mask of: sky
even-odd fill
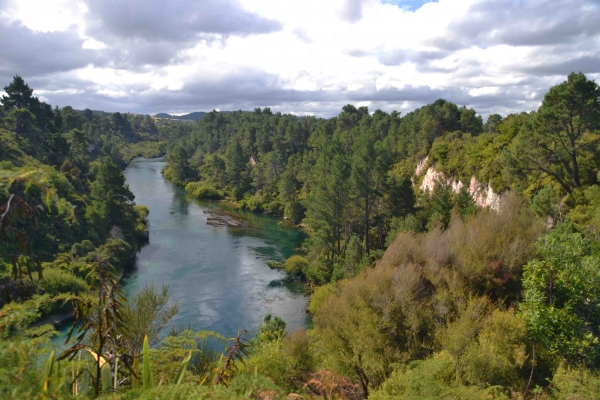
[[[167,0],[0,0],[0,88],[8,84],[16,73],[22,76],[42,100],[59,107],[154,114],[161,112],[179,114],[196,111],[225,110],[252,110],[256,107],[271,107],[272,111],[326,117],[337,115],[345,104],[406,113],[441,98],[475,109],[484,118],[493,113],[506,114],[537,109],[549,88],[565,80],[570,71],[584,72],[588,77],[600,81],[600,0]]]

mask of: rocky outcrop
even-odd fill
[[[213,215],[212,217],[208,217],[206,223],[209,225],[217,227],[219,226],[236,227],[246,227],[249,225],[244,221],[240,220],[239,217],[234,216],[230,213],[220,210],[214,209],[204,210],[203,213],[206,214]]]
[[[489,183],[486,185],[480,182],[472,175],[469,185],[467,189],[473,198],[476,204],[480,207],[489,207],[495,210],[499,209],[502,199],[502,195],[494,192]],[[433,191],[437,182],[451,186],[453,192],[458,193],[465,185],[461,181],[446,177],[443,173],[438,171],[432,166],[427,169],[419,188],[422,191]],[[418,162],[415,174],[418,176],[422,174],[425,166],[427,165],[428,158],[427,157]]]

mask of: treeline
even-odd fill
[[[252,112],[210,113],[193,126],[187,126],[169,139],[165,176],[197,198],[218,199],[227,196],[249,210],[281,216],[295,223],[303,223],[310,234],[305,246],[310,265],[302,274],[310,281],[320,284],[356,274],[356,266],[348,267],[364,255],[378,258],[400,230],[423,232],[439,225],[448,226],[453,210],[464,216],[475,212],[474,202],[467,190],[472,176],[500,193],[510,190],[533,202],[536,213],[563,222],[569,212],[577,210],[572,216],[580,224],[598,230],[596,191],[599,165],[597,123],[597,85],[582,74],[572,73],[566,82],[550,89],[539,111],[506,116],[490,115],[485,125],[473,110],[440,100],[401,117],[397,112],[387,113],[378,110],[370,114],[366,107],[345,106],[337,117],[327,120],[274,113],[267,108]],[[454,193],[445,181],[432,193],[421,193],[418,188],[424,174],[415,176],[416,165],[427,157],[427,167],[433,166],[447,177],[463,183],[463,190]]]
[[[15,76],[13,81],[3,89],[7,94],[1,98],[0,143],[0,213],[3,217],[0,247],[0,292],[2,305],[14,300],[24,300],[41,293],[56,295],[69,292],[78,293],[89,289],[88,266],[95,262],[104,262],[121,269],[130,264],[138,247],[149,239],[146,221],[148,209],[143,206],[136,206],[121,171],[132,158],[139,155],[158,156],[164,153],[165,147],[158,129],[149,116],[94,112],[88,109],[80,112],[70,107],[54,108],[33,96],[33,91],[20,76]],[[47,314],[70,308],[57,303],[43,313]],[[61,199],[60,203],[53,203],[52,198]]]

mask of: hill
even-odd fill
[[[159,118],[177,119],[180,120],[189,120],[196,121],[203,117],[203,116],[207,114],[206,112],[200,112],[202,111],[198,112],[193,112],[188,114],[177,116],[171,115],[167,113],[160,113],[155,115],[154,117]]]

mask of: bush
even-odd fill
[[[223,193],[213,186],[202,182],[191,182],[186,185],[185,190],[189,194],[193,197],[198,199],[215,200],[219,200],[223,198]]]
[[[438,288],[455,284],[447,282],[447,278],[458,279],[465,285],[464,291],[490,295],[493,300],[500,300],[512,303],[518,299],[520,292],[520,280],[525,263],[536,254],[532,243],[547,230],[543,220],[536,217],[522,200],[512,195],[507,195],[499,211],[481,210],[478,214],[467,217],[463,220],[458,214],[454,214],[447,230],[436,229],[423,234],[400,232],[385,254],[380,263],[385,266],[394,267],[409,263],[415,263],[421,266],[430,282]]]
[[[89,288],[86,282],[82,279],[77,277],[70,272],[54,268],[55,269],[47,269],[42,272],[44,277],[39,283],[44,291],[51,296],[56,296],[65,293],[71,293],[76,295],[87,292]]]
[[[258,193],[252,196],[245,196],[240,202],[241,207],[250,211],[255,212],[262,212],[265,208],[264,200],[260,193]]]
[[[309,264],[308,260],[304,257],[298,255],[294,255],[286,260],[285,265],[285,271],[289,274],[298,276],[303,275],[303,271],[308,268]]]
[[[311,314],[315,315],[318,311],[327,301],[330,296],[336,292],[336,287],[332,284],[325,284],[327,285],[320,286],[315,289],[310,298],[310,301],[307,309]]]
[[[393,398],[410,399],[458,399],[465,400],[496,399],[509,399],[496,386],[483,389],[476,387],[469,387],[457,384],[454,375],[454,366],[452,360],[447,353],[441,352],[426,360],[413,362],[394,371],[378,390],[372,392],[368,399],[380,400]]]
[[[280,341],[261,343],[246,363],[247,370],[250,371],[258,370],[258,372],[270,378],[279,386],[289,391],[299,391],[303,389],[304,384],[309,378],[311,373],[315,372],[318,361],[318,357],[313,347],[309,336],[305,330],[301,329]]]
[[[597,372],[593,372],[584,368],[573,368],[560,365],[552,380],[552,386],[547,396],[543,396],[542,399],[567,400],[588,400],[597,399],[600,392],[600,377]]]
[[[439,329],[436,333],[441,348],[451,357],[458,381],[482,387],[486,385],[501,385],[506,387],[519,388],[525,385],[522,377],[526,374],[524,368],[528,356],[526,346],[527,340],[525,322],[522,318],[516,317],[513,310],[504,311],[497,309],[485,298],[471,298],[466,306],[452,322]]]

